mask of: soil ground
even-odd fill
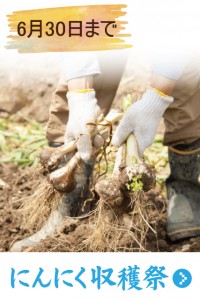
[[[13,163],[11,164],[2,164],[0,168],[0,177],[7,185],[1,186],[0,201],[0,252],[8,251],[13,242],[17,240],[20,240],[30,235],[27,229],[22,227],[20,217],[16,212],[20,205],[20,202],[16,202],[20,197],[30,195],[34,190],[35,183],[32,179],[32,171],[30,168],[22,169]],[[146,250],[153,252],[172,252],[176,251],[185,252],[191,252],[200,251],[200,239],[199,237],[181,241],[177,243],[172,243],[167,239],[165,226],[166,222],[166,201],[164,197],[161,193],[160,189],[157,185],[156,189],[150,191],[147,195],[149,202],[153,204],[148,210],[150,225],[156,228],[157,236],[149,232],[147,237]],[[46,252],[53,251],[63,252],[71,250],[78,240],[87,238],[90,233],[89,230],[89,222],[87,218],[82,220],[66,218],[62,223],[58,232],[55,233],[52,237],[48,237],[37,246],[24,249],[24,251]],[[58,242],[61,238],[62,243]],[[127,244],[125,240],[123,244]]]

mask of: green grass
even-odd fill
[[[38,163],[37,154],[43,147],[47,145],[47,141],[45,135],[45,130],[43,125],[30,118],[26,118],[23,122],[19,122],[15,121],[15,116],[12,116],[8,118],[0,118],[0,163],[16,163],[24,168]]]

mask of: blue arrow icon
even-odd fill
[[[192,280],[192,276],[191,274],[188,270],[184,269],[178,269],[173,275],[173,281],[176,286],[180,288],[185,288],[189,286]]]

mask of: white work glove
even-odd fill
[[[65,144],[73,140],[77,140],[77,148],[80,154],[81,158],[85,161],[89,160],[91,156],[92,152],[92,148],[91,135],[95,127],[95,123],[97,118],[100,113],[100,109],[97,103],[97,99],[95,97],[95,91],[90,91],[81,93],[77,92],[68,92],[67,94],[69,113],[69,117],[64,138]]]
[[[124,142],[125,142],[129,134],[133,132],[138,144],[138,148],[140,156],[142,156],[146,148],[150,146],[153,143],[156,132],[163,114],[171,102],[173,102],[173,97],[163,96],[153,89],[149,88],[143,95],[141,99],[130,106],[125,113],[122,119],[113,136],[112,140],[112,144],[116,146],[120,146]]]

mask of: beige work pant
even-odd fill
[[[193,142],[200,138],[200,70],[195,61],[187,66],[181,78],[177,82],[172,95],[174,97],[174,101],[166,111],[164,115],[165,126],[164,145],[173,146],[180,144],[188,144]],[[100,61],[101,69],[102,73],[94,79],[94,87],[99,104],[104,114],[107,114],[111,106],[113,101],[124,70],[125,60],[121,59],[115,67],[110,68]],[[66,96],[67,90],[67,84],[59,84],[53,96],[50,108],[50,112],[46,135],[48,140],[51,142],[63,142],[68,116],[68,109]]]

